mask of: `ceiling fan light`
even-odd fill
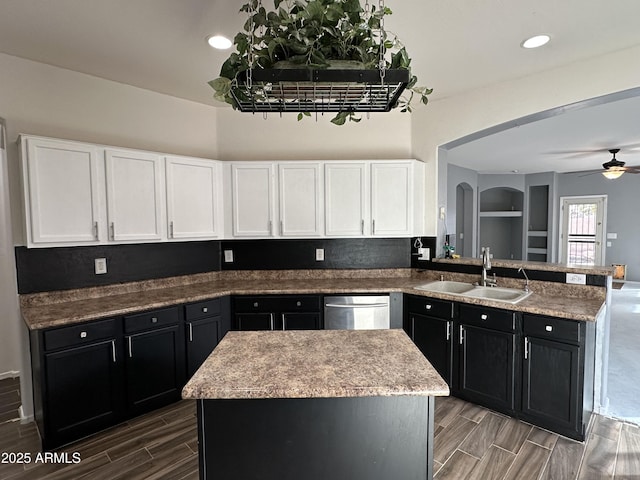
[[[624,174],[624,170],[619,168],[614,168],[609,169],[602,172],[602,175],[608,179],[612,179],[610,180],[616,179],[620,177]]]

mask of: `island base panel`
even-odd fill
[[[223,400],[198,400],[198,423],[200,466],[200,478],[208,480],[301,480],[387,480],[392,479],[423,480],[432,478],[433,451],[433,421],[434,397],[416,396],[295,399]]]

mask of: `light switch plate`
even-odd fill
[[[234,260],[233,255],[233,250],[224,250],[224,262],[227,263],[233,263]]]
[[[95,274],[97,275],[106,274],[107,272],[107,262],[106,258],[97,258],[94,260],[94,264]]]
[[[324,249],[320,248],[318,249],[316,249],[316,261],[324,261],[325,258],[324,253]]]
[[[571,284],[586,285],[586,274],[567,273],[566,276],[566,283]]]

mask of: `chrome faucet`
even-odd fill
[[[523,267],[518,268],[518,272],[522,272],[525,278],[525,283],[524,290],[525,292],[529,292],[530,291],[529,284],[529,279]]]
[[[487,271],[491,270],[491,260],[490,247],[482,247],[482,259],[483,263],[482,276],[482,286],[489,286],[493,287],[497,286],[497,281],[494,273],[493,279],[487,278]]]

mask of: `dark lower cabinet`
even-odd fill
[[[44,449],[49,450],[114,424],[121,420],[125,412],[124,403],[124,361],[121,325],[115,318],[67,327],[55,328],[31,333],[31,342],[35,416],[42,439]]]
[[[516,395],[518,385],[516,364],[517,318],[514,312],[492,308],[460,304],[459,309],[459,318],[457,322],[457,356],[457,380],[454,384],[453,391],[462,398],[513,415],[520,404]]]
[[[229,321],[229,297],[225,297],[191,304],[185,306],[185,311],[187,374],[187,379],[191,378],[196,371],[211,353],[230,328]]]
[[[417,346],[446,382],[450,385],[453,379],[453,329],[454,307],[453,302],[435,300],[418,296],[408,296],[405,308],[408,313],[404,328]]]
[[[182,323],[177,324],[131,335],[125,337],[127,348],[126,378],[127,396],[127,406],[130,412],[135,415],[149,411],[176,401],[181,398],[181,390],[185,383],[185,368],[184,335]]]
[[[523,397],[522,412],[526,415],[576,430],[578,421],[578,395],[580,356],[580,350],[578,346],[534,338],[527,338],[526,346],[526,354],[523,366]]]
[[[576,322],[555,318],[526,314],[524,318],[523,327],[522,401],[521,414],[522,418],[535,424],[578,440],[584,440],[585,434],[593,409],[593,387],[595,363],[595,325],[587,322]]]
[[[115,339],[112,339],[46,354],[44,358],[46,402],[46,416],[48,420],[44,437],[46,441],[43,448],[48,449],[84,436],[106,427],[118,421],[123,411],[122,369],[123,357],[117,354]]]
[[[322,328],[321,303],[319,295],[266,295],[262,296],[241,296],[233,297],[232,303],[233,307],[233,329],[242,331],[259,330],[313,330]]]
[[[459,379],[458,392],[460,396],[471,401],[502,411],[512,412],[514,408],[514,385],[515,337],[512,333],[497,331],[485,328],[461,324],[460,328],[459,369]]]

